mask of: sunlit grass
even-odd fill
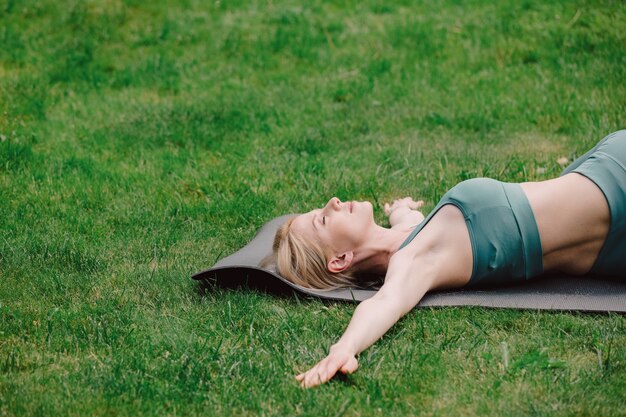
[[[299,299],[281,299],[249,292],[202,292],[189,276],[245,244],[265,221],[284,213],[305,211],[332,197],[373,200],[377,220],[384,221],[380,203],[405,194],[425,199],[429,210],[452,185],[469,177],[488,176],[507,181],[542,180],[560,173],[559,157],[573,158],[611,131],[626,127],[626,63],[623,32],[626,12],[621,2],[513,2],[497,4],[478,2],[315,2],[311,3],[79,1],[71,3],[0,0],[0,415],[477,415],[624,415],[626,320],[618,315],[451,308],[414,310],[381,341],[360,355],[360,371],[311,391],[301,391],[292,377],[321,358],[346,326],[354,306]]]

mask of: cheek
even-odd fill
[[[369,223],[369,222],[373,221],[373,207],[368,203],[364,203],[362,210],[360,214],[360,219],[362,223]]]
[[[336,227],[334,231],[336,235],[335,237],[342,240],[347,241],[351,241],[354,237],[359,231],[362,227],[355,218],[342,218],[340,223],[336,225]]]

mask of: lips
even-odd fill
[[[351,202],[349,204],[349,212],[352,213],[353,209],[353,204],[355,203]]]

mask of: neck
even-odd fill
[[[357,271],[373,273],[384,275],[388,268],[390,259],[398,250],[401,245],[410,233],[410,229],[402,230],[397,230],[386,228],[377,225],[373,229],[365,244],[355,252],[354,266]]]

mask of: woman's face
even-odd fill
[[[323,208],[310,211],[297,217],[293,222],[291,227],[295,233],[301,234],[306,238],[317,242],[323,246],[332,249],[336,252],[352,251],[360,247],[366,239],[371,227],[375,225],[372,205],[368,202],[342,202],[334,196]]]

